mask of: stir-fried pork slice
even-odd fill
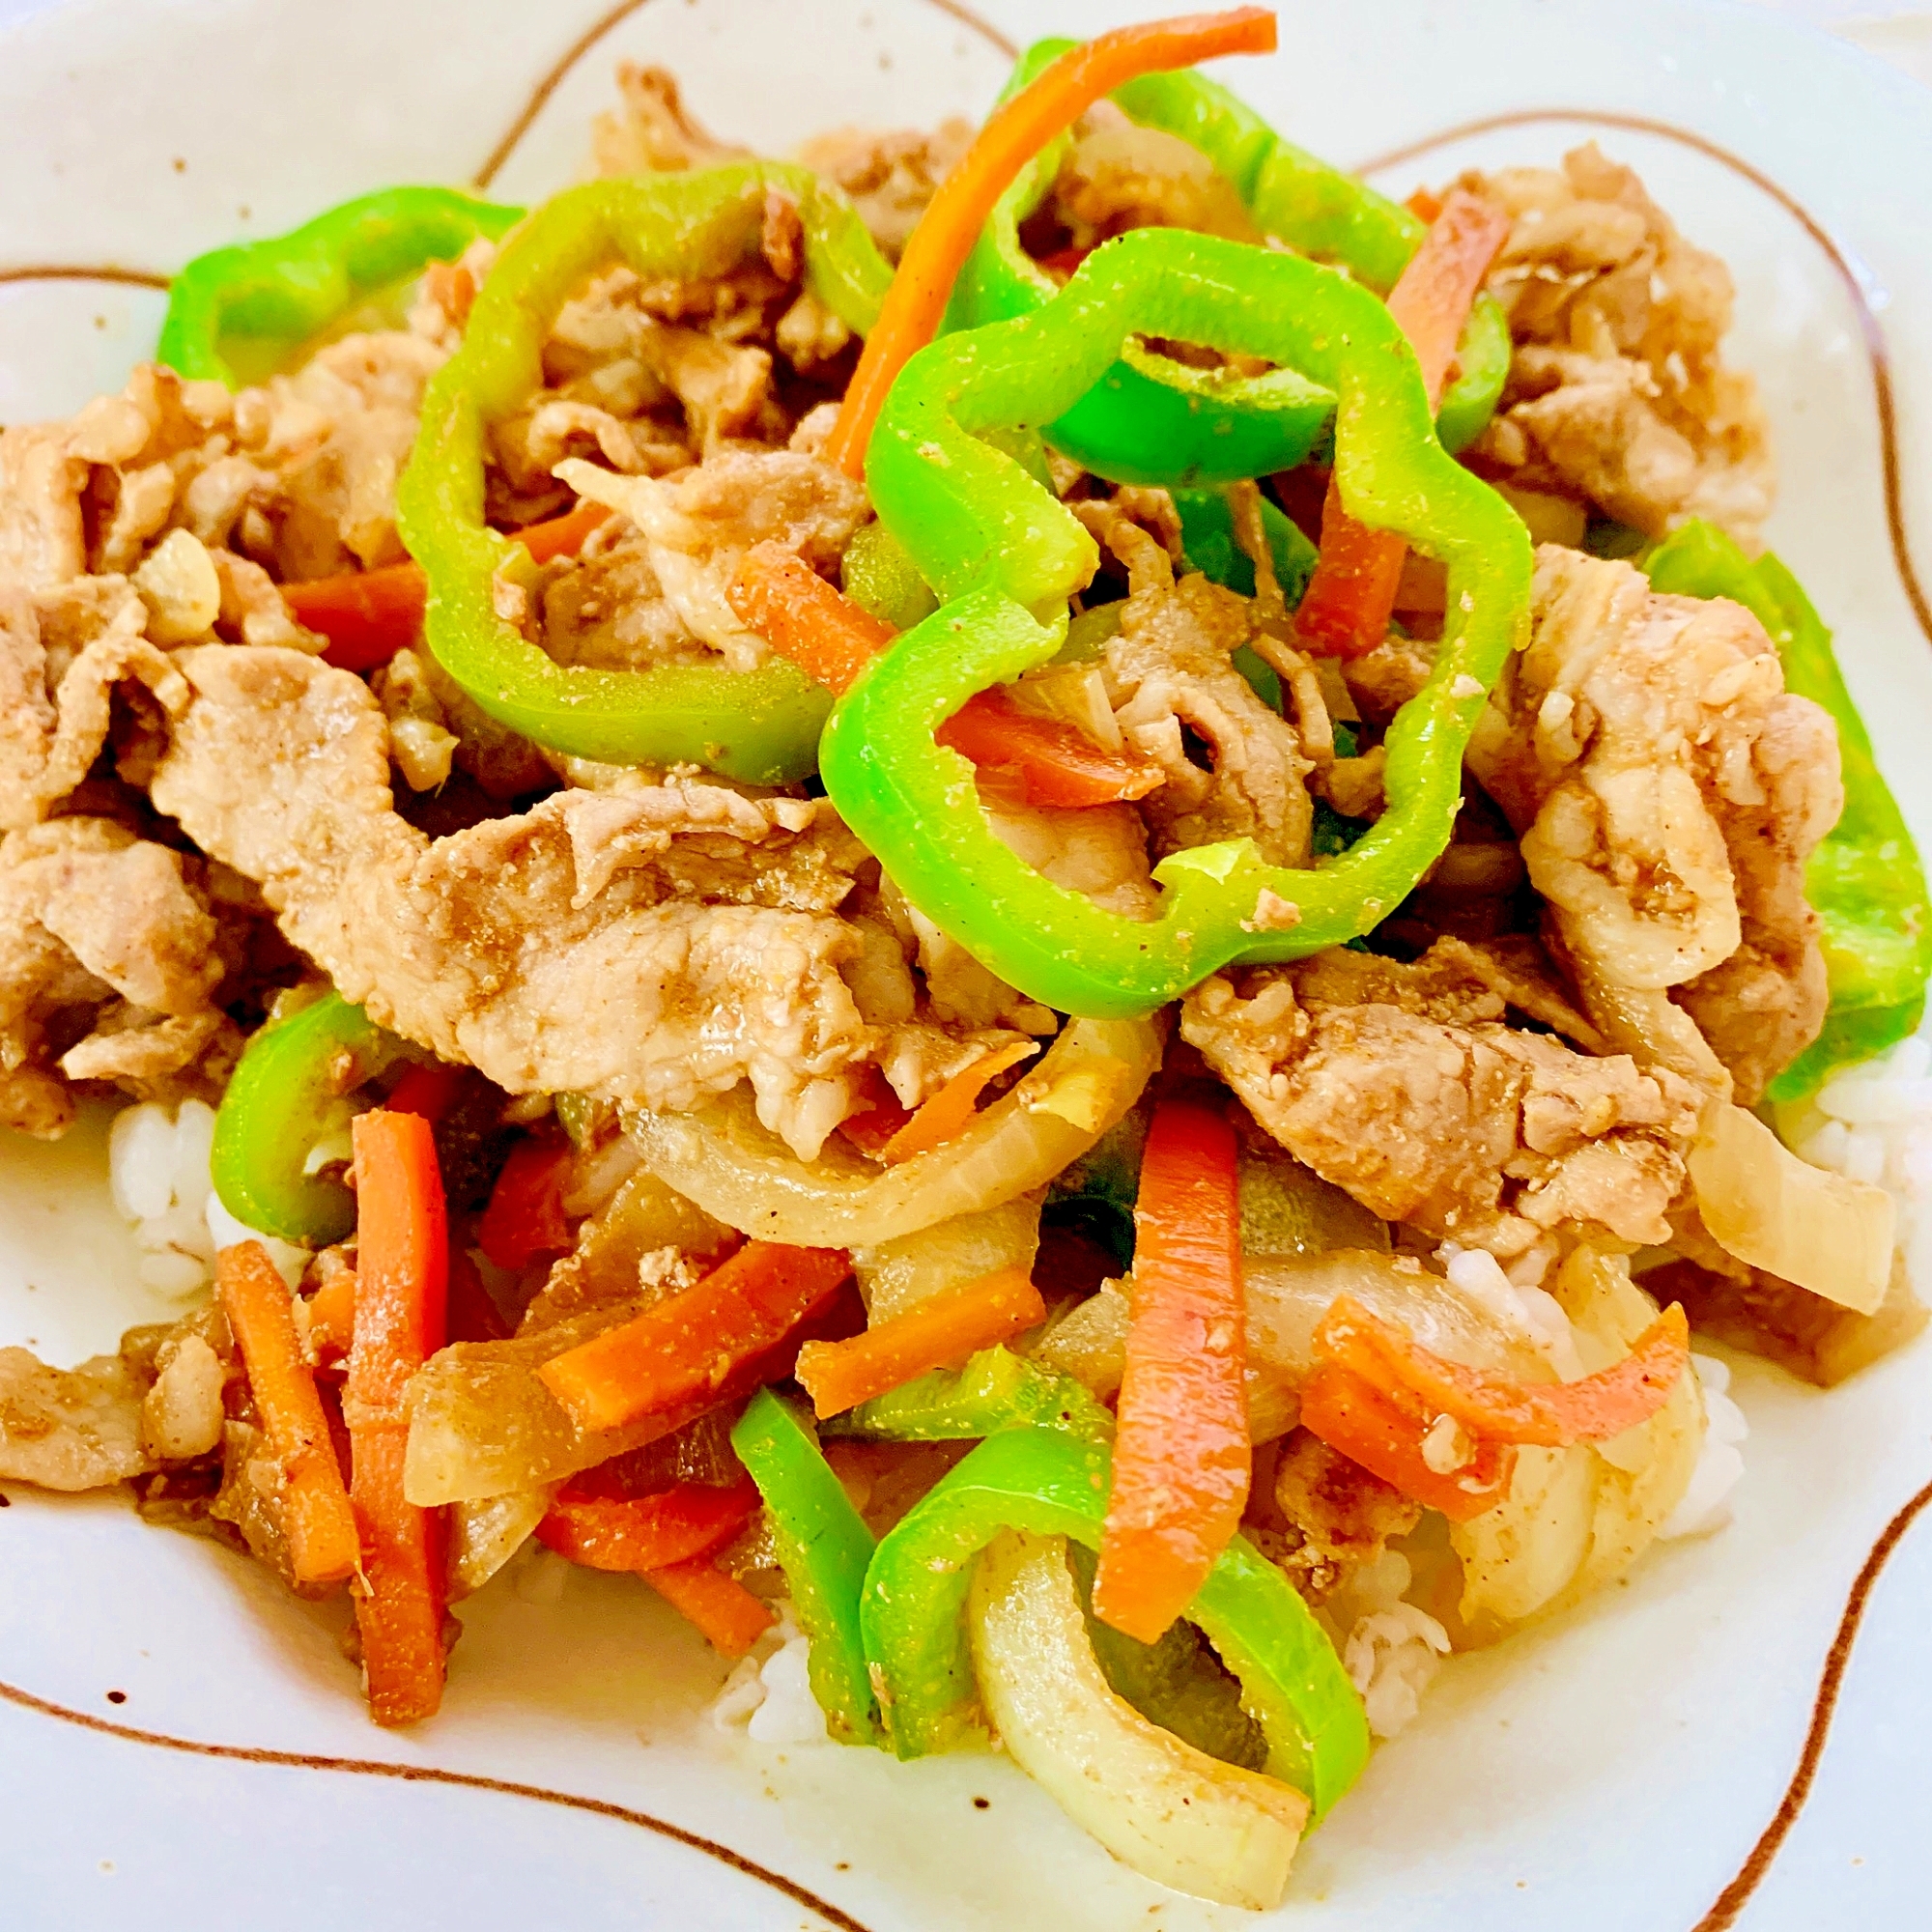
[[[1115,235],[1145,226],[1174,227],[1257,244],[1262,239],[1235,185],[1197,148],[1175,135],[1127,121],[1124,116],[1095,116],[1072,145],[1054,184],[1051,207],[1076,248],[1087,249]]]
[[[1724,365],[1719,347],[1732,320],[1734,286],[1722,261],[1686,241],[1629,168],[1608,161],[1592,143],[1566,156],[1562,170],[1520,168],[1466,176],[1463,183],[1507,209],[1515,223],[1489,283],[1508,312],[1517,348],[1502,408],[1476,445],[1476,455],[1525,487],[1583,496],[1618,519],[1654,536],[1691,517],[1705,517],[1748,539],[1771,509],[1776,478],[1767,422],[1752,377]]]
[[[815,136],[798,151],[799,161],[832,180],[849,196],[883,252],[895,263],[934,192],[965,152],[975,131],[969,122],[952,116],[930,133],[912,131],[873,132],[849,127]]]
[[[68,1492],[102,1488],[141,1473],[154,1466],[142,1442],[142,1381],[119,1355],[96,1357],[68,1372],[45,1366],[24,1348],[0,1349],[0,1477]]]
[[[1250,838],[1272,865],[1307,865],[1313,810],[1305,781],[1312,768],[1294,728],[1261,699],[1231,658],[1252,636],[1247,601],[1196,574],[1170,585],[1140,588],[1123,605],[1119,634],[1106,644],[1102,669],[1123,738],[1161,768],[1166,781],[1139,805],[1161,854],[1220,840]]]
[[[1568,950],[1611,982],[1640,990],[1669,989],[1705,1031],[1746,1103],[1819,1032],[1828,999],[1816,917],[1804,896],[1804,866],[1842,808],[1835,727],[1818,705],[1785,692],[1776,652],[1757,620],[1736,604],[1655,594],[1634,567],[1546,545],[1538,551],[1531,645],[1508,664],[1471,740],[1469,767],[1521,836],[1522,857]]]
[[[1421,1516],[1420,1506],[1305,1430],[1297,1427],[1286,1437],[1276,1466],[1273,1500],[1290,1529],[1279,1561],[1298,1590],[1315,1603],[1329,1595],[1350,1571],[1380,1556],[1388,1541],[1414,1528]]]
[[[138,1094],[153,1093],[234,1031],[211,998],[225,970],[215,921],[185,876],[182,855],[135,837],[110,820],[73,815],[0,838],[0,1122],[44,1138],[59,1135],[72,1121],[73,1103],[64,1080],[113,1079]]]
[[[1693,1090],[1669,1071],[1642,1072],[1629,1057],[1587,1058],[1551,1037],[1504,1026],[1505,998],[1438,948],[1412,966],[1339,949],[1288,967],[1208,979],[1183,1002],[1181,1031],[1274,1138],[1305,1164],[1383,1217],[1508,1257],[1525,1251],[1544,1234],[1561,1227],[1643,1243],[1668,1239],[1666,1212],[1686,1181],[1683,1156],[1697,1124]]]
[[[23,829],[42,820],[81,783],[108,739],[113,690],[126,679],[139,681],[163,710],[179,710],[186,701],[186,686],[144,633],[148,610],[126,579],[74,579],[60,587],[34,594],[0,582],[0,831]]]
[[[796,450],[726,451],[670,482],[619,476],[578,459],[558,465],[557,474],[582,497],[621,512],[642,535],[649,566],[663,598],[692,638],[721,652],[732,669],[754,668],[766,656],[765,642],[745,628],[725,599],[725,588],[743,554],[757,542],[777,541],[817,568],[834,566],[867,513],[864,486],[812,455]]]
[[[863,855],[826,809],[792,800],[751,801],[725,788],[678,780],[618,793],[560,792],[527,812],[432,842],[395,812],[388,784],[387,730],[378,702],[358,679],[294,653],[231,646],[177,654],[195,696],[154,780],[153,797],[205,850],[260,884],[287,937],[384,1024],[450,1059],[474,1065],[509,1092],[577,1091],[629,1104],[678,1110],[749,1079],[764,1121],[809,1158],[851,1103],[844,1071],[877,1046],[840,973],[860,949],[853,929],[829,912]]]

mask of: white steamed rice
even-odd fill
[[[114,1121],[109,1139],[109,1184],[115,1207],[133,1227],[141,1256],[137,1274],[144,1285],[164,1294],[186,1296],[210,1283],[217,1250],[250,1239],[261,1241],[292,1289],[299,1283],[309,1251],[247,1228],[227,1211],[213,1189],[210,1173],[215,1112],[202,1101],[187,1099],[174,1111],[152,1101],[127,1107]]]

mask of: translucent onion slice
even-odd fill
[[[1443,1277],[1426,1269],[1414,1258],[1363,1249],[1339,1249],[1324,1254],[1250,1256],[1244,1262],[1249,1358],[1284,1374],[1299,1384],[1313,1373],[1313,1330],[1338,1296],[1348,1294],[1384,1320],[1401,1324],[1422,1347],[1464,1365],[1504,1370],[1523,1381],[1547,1381],[1556,1378],[1548,1361],[1526,1335],[1515,1334]]]
[[[1273,1777],[1214,1759],[1145,1719],[1110,1689],[1091,1647],[1063,1540],[1003,1531],[979,1562],[968,1604],[972,1648],[982,1702],[1009,1753],[1078,1823],[1133,1870],[1179,1891],[1252,1911],[1279,1905],[1310,1806],[1306,1796]]]
[[[1789,1151],[1756,1116],[1735,1105],[1712,1110],[1688,1162],[1700,1214],[1708,1232],[1727,1252],[1755,1266],[1863,1315],[1875,1312],[1883,1302],[1891,1270],[1896,1213],[1894,1201],[1885,1190],[1810,1165]]]
[[[1088,1149],[1132,1106],[1159,1063],[1162,1034],[1153,1019],[1070,1021],[1039,1065],[952,1141],[884,1171],[832,1140],[815,1162],[803,1162],[759,1123],[743,1089],[704,1109],[686,1115],[639,1114],[629,1124],[646,1168],[707,1211],[754,1238],[805,1246],[854,1248],[893,1240],[952,1218],[998,1207],[1039,1188]]]

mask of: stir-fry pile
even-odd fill
[[[638,1574],[738,1666],[726,1704],[772,1702],[792,1654],[830,1738],[915,1757],[991,1731],[1114,1853],[1170,1886],[1257,1908],[1281,1898],[1295,1847],[1413,1709],[1439,1653],[1487,1641],[1620,1577],[1655,1539],[1718,1520],[1741,1429],[1691,1324],[1833,1380],[1920,1328],[1886,1189],[1789,1151],[1776,1123],[1824,1149],[1819,1087],[1917,1032],[1931,957],[1924,878],[1810,602],[1758,538],[1771,471],[1754,388],[1721,361],[1728,277],[1596,149],[1391,201],[1292,146],[1193,63],[1274,47],[1273,15],[1246,9],[1033,48],[978,134],[829,138],[785,162],[727,150],[687,120],[668,76],[632,70],[598,143],[617,170],[527,210],[396,187],[183,270],[155,364],[73,419],[0,435],[0,1119],[53,1136],[92,1091],[119,1091],[113,1179],[158,1286],[193,1295],[182,1317],[72,1372],[0,1350],[0,1474],[63,1490],[135,1478],[146,1514],[229,1536],[309,1597],[350,1594],[371,1716],[407,1724],[440,1708],[455,1602],[535,1560]]]

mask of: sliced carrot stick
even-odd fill
[[[804,559],[776,542],[763,542],[748,551],[726,589],[727,601],[743,622],[817,683],[840,696],[894,637],[894,630],[821,578]]]
[[[843,1342],[808,1344],[800,1350],[795,1376],[810,1394],[819,1417],[837,1415],[927,1372],[961,1361],[977,1351],[1008,1340],[1045,1319],[1044,1301],[1026,1269],[1014,1265],[935,1294],[911,1309]]]
[[[980,770],[1010,768],[1019,777],[1027,802],[1039,807],[1078,809],[1143,798],[1164,783],[1164,774],[1152,761],[1135,753],[1106,750],[1066,720],[1044,717],[1020,709],[1004,690],[996,688],[977,694],[939,728],[937,742],[970,758]]]
[[[1019,777],[1028,803],[1044,807],[1080,808],[1142,798],[1164,782],[1161,771],[1150,759],[1101,747],[1068,722],[1022,711],[1002,689],[976,694],[937,733],[938,740],[984,768],[1010,769]],[[892,629],[817,575],[804,560],[774,542],[749,550],[727,588],[727,598],[739,618],[817,683],[841,695],[895,636]]]
[[[862,478],[868,440],[886,395],[907,359],[933,337],[955,279],[996,203],[1029,159],[1102,97],[1139,74],[1182,68],[1222,54],[1270,52],[1277,46],[1275,15],[1262,7],[1244,7],[1226,12],[1141,23],[1101,34],[1057,59],[1033,83],[995,111],[934,196],[911,237],[849,386],[825,450],[825,460]]]
[[[722,1571],[708,1558],[702,1556],[641,1573],[646,1580],[691,1621],[724,1658],[743,1657],[776,1619],[769,1606]]]
[[[354,1269],[343,1267],[320,1287],[307,1303],[309,1351],[316,1356],[346,1354],[353,1342],[356,1279]]]
[[[654,1495],[625,1499],[560,1493],[535,1533],[547,1547],[579,1565],[610,1571],[647,1572],[691,1559],[714,1549],[740,1527],[760,1505],[760,1493],[748,1476],[729,1489],[688,1482]]]
[[[980,1095],[994,1077],[1038,1051],[1034,1041],[1016,1040],[989,1052],[960,1071],[920,1105],[879,1151],[885,1161],[894,1164],[938,1148],[955,1138],[972,1121]]]
[[[355,1573],[359,1555],[356,1526],[316,1385],[297,1338],[290,1292],[260,1242],[246,1241],[220,1250],[216,1264],[217,1290],[243,1359],[255,1406],[283,1479],[281,1517],[297,1581],[317,1586],[340,1581]]]
[[[1113,1474],[1093,1595],[1094,1613],[1116,1629],[1153,1643],[1191,1600],[1239,1522],[1252,1472],[1245,1386],[1245,1319],[1235,1132],[1221,1108],[1209,1100],[1179,1093],[1159,1101],[1149,1128],[1137,1201],[1135,1264]]]
[[[633,1320],[542,1364],[537,1374],[582,1428],[607,1431],[721,1391],[735,1368],[773,1348],[838,1293],[852,1269],[845,1251],[800,1248],[750,1241],[695,1286],[668,1297]]]
[[[1441,399],[1461,330],[1491,265],[1510,232],[1510,219],[1499,207],[1466,191],[1454,189],[1387,298],[1389,309],[1416,350],[1432,408]],[[1393,610],[1407,544],[1397,534],[1359,524],[1344,507],[1338,483],[1331,477],[1323,509],[1318,565],[1294,617],[1298,638],[1311,650],[1345,657],[1360,656],[1382,643]]]
[[[404,1495],[403,1471],[409,1431],[404,1400],[410,1379],[445,1339],[448,1237],[440,1177],[430,1124],[418,1116],[378,1110],[357,1117],[352,1127],[358,1212],[355,1320],[344,1404],[353,1448],[352,1494],[362,1544],[362,1579],[355,1597],[370,1712],[379,1724],[402,1724],[429,1717],[440,1705],[445,1666],[442,1628],[446,1603],[443,1512],[412,1506]]]
[[[1507,1497],[1516,1455],[1515,1448],[1478,1439],[1471,1461],[1463,1467],[1444,1472],[1432,1467],[1424,1452],[1425,1424],[1396,1406],[1372,1382],[1335,1362],[1321,1364],[1301,1394],[1300,1423],[1326,1443],[1410,1498],[1458,1521],[1469,1520]]]
[[[567,1253],[573,1242],[562,1204],[574,1152],[567,1139],[528,1138],[513,1148],[477,1226],[477,1244],[493,1265],[510,1271],[518,1271],[542,1256]]]
[[[336,668],[361,672],[378,667],[419,639],[426,606],[426,578],[413,560],[363,571],[282,585],[283,596],[297,621],[329,639],[324,659]],[[565,515],[512,532],[539,564],[576,552],[610,513],[603,505],[582,502]]]
[[[1314,1332],[1316,1356],[1349,1368],[1407,1412],[1426,1422],[1447,1414],[1481,1439],[1551,1447],[1609,1438],[1649,1419],[1663,1406],[1689,1363],[1688,1323],[1681,1304],[1668,1306],[1620,1361],[1594,1375],[1570,1382],[1521,1383],[1496,1373],[1448,1360],[1417,1344],[1406,1332],[1344,1294],[1332,1304]]]

